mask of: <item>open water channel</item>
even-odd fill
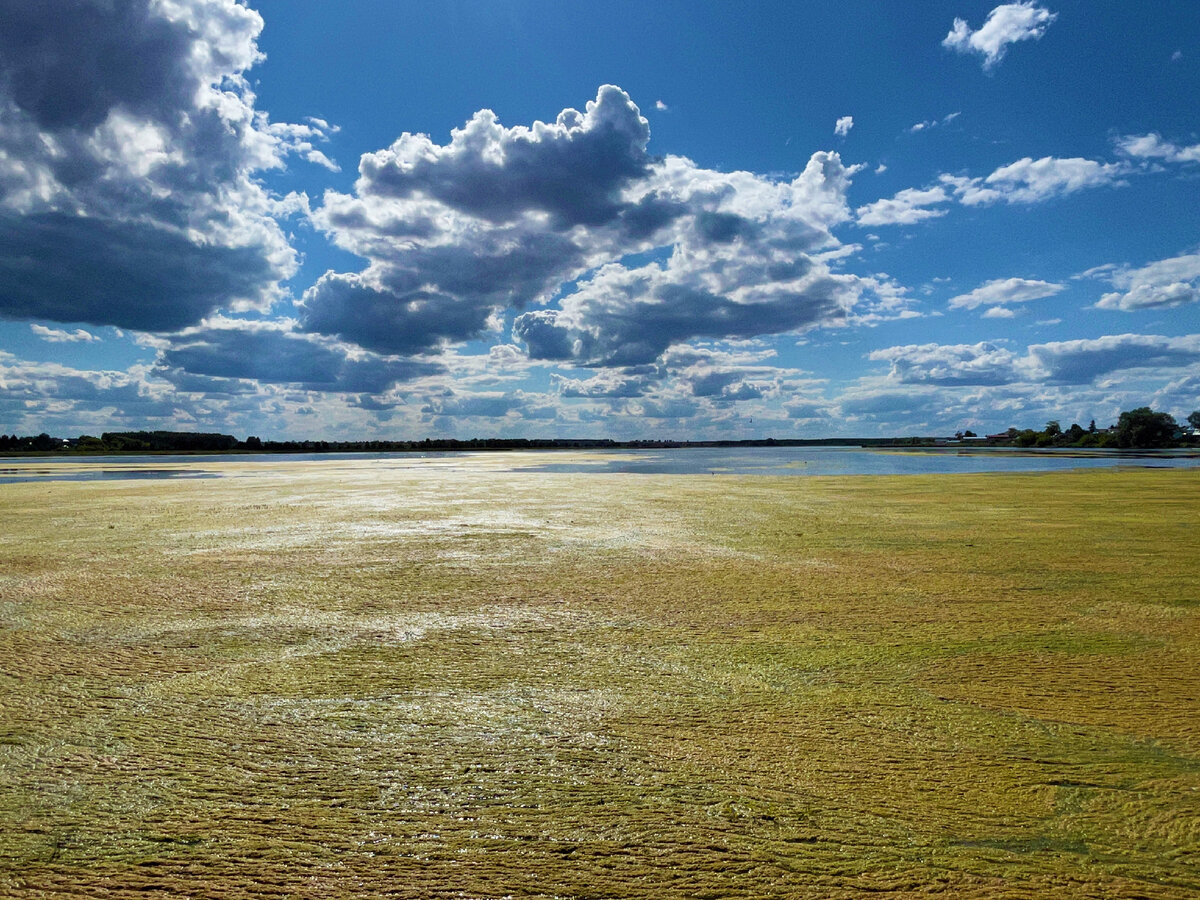
[[[488,453],[500,455],[513,471],[535,473],[593,472],[638,474],[812,476],[847,475],[889,475],[1051,471],[1084,468],[1127,467],[1194,468],[1200,466],[1200,453],[1193,450],[1133,451],[1091,450],[1022,450],[1010,448],[882,449],[832,447],[700,447],[626,450],[510,451],[403,453],[354,453],[68,456],[23,457],[0,460],[0,484],[36,481],[85,481],[172,478],[212,478],[234,475],[238,470],[224,468],[223,463],[259,464],[265,467],[280,461],[328,462],[378,460],[403,468],[420,466],[436,459],[442,466]]]

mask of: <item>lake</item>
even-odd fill
[[[1038,450],[1008,448],[884,449],[834,447],[700,447],[648,449],[533,451],[457,451],[418,453],[355,453],[69,456],[11,458],[8,465],[0,465],[0,484],[34,481],[89,481],[170,478],[209,478],[244,474],[247,466],[264,470],[281,461],[318,462],[378,461],[389,468],[408,468],[426,465],[453,466],[455,461],[491,457],[513,471],[532,473],[624,473],[629,474],[811,476],[852,475],[904,475],[1003,472],[1033,472],[1115,467],[1192,468],[1200,465],[1200,453],[1190,449],[1149,451],[1079,450],[1068,449]],[[228,462],[240,464],[236,470],[227,469]]]
[[[1004,448],[974,448],[958,450],[888,450],[853,447],[703,447],[609,453],[589,461],[584,454],[565,463],[545,462],[517,470],[540,472],[611,472],[651,474],[761,475],[778,476],[947,474],[1013,471],[1047,471],[1118,466],[1153,467],[1192,467],[1200,464],[1200,455],[1185,451],[1096,451],[1062,450],[1033,451]]]

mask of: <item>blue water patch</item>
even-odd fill
[[[1186,468],[1200,467],[1200,453],[1193,450],[1139,451],[989,448],[937,449],[881,449],[846,446],[798,447],[697,447],[646,449],[606,449],[561,451],[561,462],[554,460],[558,451],[508,451],[494,454],[520,473],[617,473],[671,475],[753,475],[776,476],[889,475],[1062,471],[1071,469],[1127,467]],[[466,460],[483,456],[486,451],[437,451],[414,453],[350,453],[159,455],[37,458],[37,467],[0,468],[0,484],[21,482],[217,478],[236,474],[222,469],[219,464],[229,462],[260,464],[262,472],[281,461],[330,462],[382,461],[397,467],[411,468],[422,460],[456,458]],[[187,468],[164,468],[169,464],[187,464]],[[212,465],[211,469],[192,468],[197,465]]]
[[[409,453],[363,452],[259,453],[165,454],[115,454],[80,457],[72,456],[17,457],[21,460],[36,460],[38,467],[0,467],[0,484],[57,481],[103,481],[173,479],[201,479],[227,477],[230,473],[218,469],[210,470],[191,468],[198,464],[218,464],[231,462],[264,464],[264,468],[282,461],[353,461],[376,460],[406,461],[471,455],[462,451],[430,451]],[[161,468],[165,465],[187,465],[189,468]]]
[[[14,468],[0,468],[0,484],[51,481],[95,481],[153,479],[199,479],[220,477],[219,473],[206,471],[167,469],[88,469],[63,472],[52,467],[43,469]]]
[[[924,450],[868,449],[853,447],[780,447],[716,448],[700,447],[610,452],[589,460],[579,457],[563,463],[551,462],[516,468],[521,472],[600,472],[648,474],[809,476],[826,475],[883,475],[1053,471],[1084,468],[1139,467],[1194,467],[1200,464],[1200,455],[1177,451],[1074,451],[1062,450],[1028,451],[1004,448],[951,450]]]

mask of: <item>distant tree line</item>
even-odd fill
[[[65,442],[61,439],[52,437],[46,433],[42,433],[35,436],[0,435],[0,452],[19,452],[23,451],[46,452],[63,448]]]
[[[178,452],[227,451],[245,448],[246,444],[232,435],[204,433],[159,431],[105,432],[99,437],[84,434],[75,439],[56,438],[44,433],[34,436],[0,435],[0,451],[32,451],[43,452],[61,450],[73,450],[85,452]]]
[[[242,441],[229,434],[161,431],[103,432],[99,437],[85,434],[69,440],[42,433],[35,436],[0,435],[0,452],[159,453],[240,452],[291,453],[357,452],[418,452],[427,451],[617,448],[648,449],[706,446],[815,446],[852,444],[862,446],[938,446],[947,440],[931,437],[780,439],[698,441],[654,440],[617,441],[609,439],[558,438],[550,439],[501,438],[343,441],[305,440],[274,441],[251,436]],[[1156,448],[1197,444],[1196,436],[1186,433],[1170,414],[1142,407],[1121,413],[1117,425],[1099,430],[1093,420],[1086,429],[1076,423],[1064,430],[1058,420],[1050,420],[1042,430],[1009,428],[1006,432],[985,436],[988,444],[1034,447]],[[1191,429],[1200,431],[1200,409],[1186,416]],[[955,433],[955,439],[986,440],[969,431]]]
[[[1138,449],[1152,449],[1193,443],[1194,439],[1168,413],[1155,411],[1148,406],[1121,412],[1117,425],[1100,430],[1093,419],[1086,429],[1076,423],[1064,430],[1057,420],[1050,420],[1042,430],[1010,428],[1005,434],[1010,444],[1020,447],[1060,447]],[[1200,410],[1190,413],[1186,420],[1192,429],[1200,429]]]
[[[99,437],[85,434],[73,439],[53,437],[45,433],[34,436],[0,435],[0,452],[161,453],[234,452],[302,453],[414,451],[543,449],[562,448],[571,449],[620,446],[656,448],[683,446],[683,442],[660,440],[621,442],[605,439],[537,439],[507,438],[459,440],[455,439],[428,439],[409,441],[372,440],[356,441],[294,440],[284,441],[264,440],[257,436],[249,436],[243,441],[229,434],[160,431],[138,431],[134,432],[104,432]]]

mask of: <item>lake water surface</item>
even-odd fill
[[[774,475],[859,475],[938,474],[1013,471],[1038,471],[1119,466],[1154,467],[1191,467],[1200,465],[1200,455],[1187,451],[1084,451],[1074,450],[1030,451],[1001,448],[975,448],[959,450],[888,450],[851,447],[771,447],[717,448],[713,447],[634,451],[606,455],[590,462],[584,458],[559,463],[545,462],[518,470],[542,472],[617,472],[655,474]]]
[[[256,464],[264,469],[283,461],[346,463],[368,461],[407,468],[430,464],[453,465],[460,459],[465,466],[482,457],[504,462],[512,471],[534,473],[597,473],[803,476],[832,475],[886,475],[1053,471],[1082,468],[1131,467],[1195,468],[1200,465],[1200,454],[1193,450],[1141,451],[1066,450],[1027,450],[991,448],[888,450],[853,447],[694,447],[661,449],[480,452],[256,454],[173,455],[19,458],[0,464],[0,484],[35,481],[87,481],[166,478],[208,478],[234,475],[241,471],[225,468],[224,463]]]

